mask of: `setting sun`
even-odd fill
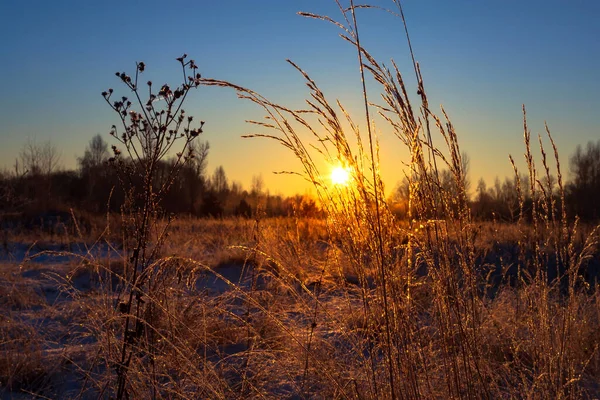
[[[333,169],[331,173],[331,180],[334,185],[340,185],[344,186],[347,185],[350,179],[350,173],[348,169],[340,166],[338,166]]]

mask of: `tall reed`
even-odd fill
[[[342,18],[340,23],[328,16],[305,13],[300,15],[332,23],[341,29],[341,37],[356,49],[364,106],[365,127],[361,129],[339,101],[330,101],[310,76],[292,61],[287,60],[303,77],[309,90],[306,109],[294,110],[272,102],[254,91],[225,81],[203,79],[202,84],[234,88],[239,96],[260,106],[266,113],[266,121],[250,121],[257,126],[276,132],[247,135],[276,140],[295,155],[302,167],[302,176],[313,184],[328,217],[329,244],[339,250],[357,278],[362,328],[346,332],[346,340],[352,343],[353,376],[349,384],[343,374],[335,375],[340,397],[405,399],[420,398],[492,398],[524,394],[532,398],[580,396],[579,382],[586,367],[580,356],[574,356],[570,347],[579,336],[573,320],[589,300],[582,284],[581,267],[596,245],[597,231],[593,232],[577,252],[573,240],[575,226],[569,225],[564,204],[564,190],[557,149],[550,135],[558,179],[550,174],[550,161],[541,146],[545,178],[540,180],[531,151],[530,135],[525,124],[525,151],[532,201],[528,209],[521,198],[519,280],[516,288],[517,306],[513,324],[525,324],[524,328],[533,338],[500,324],[493,313],[500,300],[487,296],[488,278],[496,270],[484,262],[475,245],[479,230],[471,215],[465,165],[456,130],[444,110],[438,115],[430,107],[419,65],[415,60],[401,2],[393,0],[406,33],[417,82],[419,103],[416,107],[408,93],[402,73],[393,61],[391,69],[376,60],[360,42],[357,9],[368,7],[350,1],[348,7],[336,0]],[[408,151],[411,159],[404,161],[409,184],[408,220],[406,225],[394,217],[385,199],[373,114],[379,115]],[[506,335],[505,328],[515,333],[510,346],[502,348],[501,362],[510,364],[508,375],[499,374],[488,335]],[[327,169],[333,165],[341,165],[351,171],[351,184],[346,187],[327,183]],[[374,79],[383,102],[377,105],[366,82],[366,73]],[[449,170],[452,185],[444,185],[440,175]],[[554,263],[559,271],[551,276],[548,271]],[[349,290],[344,293],[350,304],[354,293]],[[513,288],[497,288],[504,295]],[[531,353],[523,354],[521,346],[526,346]],[[340,264],[332,263],[330,268],[340,268]],[[519,184],[519,193],[526,191]]]

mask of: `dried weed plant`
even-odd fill
[[[116,337],[107,337],[109,368],[115,370],[116,378],[115,395],[117,399],[129,398],[130,394],[142,389],[136,388],[130,376],[132,362],[138,369],[144,369],[150,373],[145,375],[153,384],[146,384],[141,387],[151,388],[152,397],[156,397],[156,387],[161,377],[156,368],[163,342],[170,343],[169,339],[157,328],[161,314],[168,305],[164,293],[167,281],[174,278],[165,269],[166,263],[170,269],[171,260],[159,258],[159,251],[166,238],[169,224],[158,230],[157,221],[161,215],[160,202],[182,167],[194,157],[192,142],[202,133],[203,121],[196,127],[192,126],[193,116],[187,116],[182,107],[191,89],[198,88],[201,77],[197,65],[185,55],[177,59],[182,69],[182,83],[174,89],[164,83],[156,93],[152,82],[140,83],[140,76],[147,68],[143,62],[137,63],[134,78],[121,71],[115,74],[133,94],[132,101],[125,96],[112,102],[113,88],[101,94],[120,119],[121,127],[113,126],[110,133],[124,148],[128,156],[125,160],[118,146],[112,145],[114,156],[109,161],[118,169],[120,182],[127,195],[123,211],[123,240],[127,254],[125,258],[121,289],[117,296],[116,319],[122,320],[122,327]],[[159,163],[173,151],[177,152],[174,161],[164,175],[159,169]],[[147,87],[147,96],[143,95],[143,86]]]

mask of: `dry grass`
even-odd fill
[[[386,379],[384,306],[380,296],[377,274],[366,249],[355,255],[343,248],[342,238],[334,238],[329,221],[278,219],[260,221],[256,232],[256,221],[180,221],[178,231],[168,247],[170,255],[157,262],[156,285],[148,299],[153,305],[153,347],[139,343],[140,356],[131,368],[130,386],[133,397],[232,398],[280,398],[285,396],[335,398],[385,396]],[[115,378],[111,359],[118,357],[119,328],[123,315],[117,307],[123,270],[120,260],[99,259],[47,267],[33,263],[3,266],[2,288],[6,288],[2,328],[4,362],[10,366],[2,379],[4,388],[14,393],[22,389],[47,395],[60,393],[67,397],[95,397],[108,391]],[[478,333],[478,364],[492,397],[519,398],[544,398],[556,383],[545,376],[557,373],[560,361],[571,367],[576,380],[564,383],[566,392],[571,385],[578,390],[573,397],[590,397],[600,376],[597,331],[600,327],[599,292],[592,288],[579,289],[573,300],[538,283],[506,279],[495,281],[492,295],[477,297]],[[439,287],[440,272],[424,269],[413,274],[409,300],[403,291],[402,300],[411,302],[411,320],[398,320],[392,338],[398,347],[404,349],[403,359],[413,360],[418,370],[397,369],[397,377],[418,373],[422,398],[448,397],[447,352],[460,351],[458,318],[471,319],[471,315],[441,315],[443,288]],[[514,225],[482,224],[473,253],[488,255],[474,260],[489,261],[497,249],[515,247]],[[207,265],[183,257],[198,232],[203,232]],[[214,254],[211,243],[223,241],[234,246]],[[399,267],[407,261],[405,253],[394,254]],[[414,234],[415,240],[426,241],[427,233],[425,229]],[[488,275],[477,275],[478,283],[490,285]],[[67,373],[71,387],[57,389]],[[451,324],[443,334],[438,323],[447,320]],[[576,315],[565,328],[565,313]],[[63,297],[48,296],[52,286]],[[547,374],[540,372],[544,361],[550,364]],[[461,294],[454,299],[467,309]],[[519,262],[505,255],[500,262]],[[395,312],[407,312],[397,304],[393,304]],[[146,353],[150,351],[155,361],[151,364]],[[543,304],[538,296],[549,293]],[[78,346],[82,351],[73,355],[73,347]],[[564,339],[563,329],[568,329],[568,340]]]
[[[574,323],[585,308],[595,307],[594,290],[582,278],[585,261],[594,255],[598,237],[595,228],[577,246],[578,224],[569,219],[564,208],[564,191],[558,153],[549,131],[547,137],[553,151],[550,158],[540,136],[541,161],[533,158],[531,135],[524,117],[524,138],[529,188],[518,186],[521,216],[513,243],[508,243],[509,259],[501,255],[492,266],[476,245],[481,229],[473,222],[469,208],[464,165],[456,131],[442,108],[440,118],[430,109],[418,63],[414,65],[421,105],[414,107],[395,63],[391,70],[378,63],[361,44],[353,1],[346,10],[339,2],[342,21],[337,23],[328,17],[309,14],[305,16],[331,22],[342,29],[342,36],[357,50],[365,108],[366,131],[360,130],[339,102],[330,101],[306,72],[290,62],[303,76],[310,91],[306,110],[293,110],[273,103],[251,90],[222,81],[205,80],[205,84],[235,88],[241,98],[254,102],[266,112],[266,121],[254,123],[275,133],[252,135],[275,140],[291,151],[301,163],[304,177],[313,183],[328,214],[329,244],[341,251],[338,259],[329,259],[325,270],[347,271],[356,277],[360,328],[352,331],[352,352],[362,355],[354,362],[363,365],[353,375],[352,386],[336,377],[341,397],[392,398],[487,398],[524,396],[530,398],[582,397],[588,357],[570,346],[589,337],[585,334],[596,322]],[[387,206],[380,174],[376,139],[372,130],[376,110],[410,153],[407,175],[409,182],[408,226],[399,224]],[[352,172],[352,186],[332,187],[326,183],[321,158],[331,165],[343,165]],[[515,292],[514,319],[495,321],[497,302],[502,301],[509,288]],[[374,106],[364,75],[371,74],[384,103]],[[505,355],[504,374],[492,362],[498,353]],[[490,347],[489,336],[509,337]],[[525,207],[525,192],[531,194],[530,209]],[[452,182],[442,185],[443,169]],[[595,357],[596,341],[587,347]],[[404,23],[400,1],[395,3]],[[350,302],[351,292],[340,294]],[[512,325],[518,334],[510,335]]]
[[[360,43],[354,9],[341,7],[343,35],[357,51],[363,82],[370,73],[384,103],[373,106],[372,86],[363,85],[367,131],[359,129],[340,102],[329,101],[310,76],[294,64],[310,88],[306,110],[294,110],[272,103],[255,92],[226,82],[204,79],[203,84],[231,87],[264,109],[269,119],[258,124],[275,133],[262,135],[280,142],[298,158],[305,178],[312,182],[328,217],[324,220],[288,219],[162,221],[145,213],[146,224],[134,243],[124,233],[117,247],[113,228],[103,231],[96,243],[107,242],[120,250],[116,259],[88,252],[37,275],[35,260],[7,267],[0,284],[3,302],[0,330],[4,390],[32,390],[48,396],[56,394],[54,371],[59,370],[74,383],[61,391],[62,397],[83,398],[337,398],[369,399],[594,398],[600,379],[600,289],[587,273],[590,262],[597,262],[598,228],[582,228],[565,213],[559,157],[549,132],[547,136],[554,156],[548,157],[540,138],[541,160],[534,160],[529,129],[524,121],[525,156],[530,185],[518,191],[531,194],[531,208],[522,197],[518,224],[476,223],[469,212],[464,165],[456,131],[442,109],[440,118],[430,109],[418,65],[414,64],[420,98],[418,106],[413,106],[400,71],[380,65]],[[407,221],[398,221],[388,207],[379,170],[377,141],[371,124],[377,111],[411,155],[406,165],[410,192]],[[329,186],[321,163],[342,164],[352,172],[351,186]],[[63,355],[63,362],[50,365],[52,344],[64,350],[75,344],[84,349],[83,356]],[[130,269],[139,245],[153,255],[140,261],[143,268]],[[36,329],[40,317],[55,321],[54,330]],[[442,170],[450,171],[451,185],[441,185]],[[548,185],[550,175],[556,175],[555,185]],[[56,295],[48,296],[53,281]]]

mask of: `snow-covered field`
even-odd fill
[[[376,398],[377,384],[385,386],[388,380],[384,344],[386,340],[379,283],[368,252],[353,254],[340,242],[329,238],[323,221],[271,220],[258,231],[250,220],[188,222],[174,225],[172,235],[156,258],[148,262],[143,304],[152,304],[139,319],[146,322],[133,343],[133,357],[128,366],[128,393],[134,398]],[[56,240],[8,241],[0,253],[0,398],[109,398],[115,394],[125,319],[134,320],[135,312],[120,309],[130,292],[123,261],[131,254],[115,238],[98,240]],[[484,277],[494,284],[478,299],[480,366],[490,382],[490,391],[504,398],[517,398],[526,386],[535,393],[534,359],[539,348],[537,307],[524,306],[540,301],[536,287],[518,284],[510,269],[519,262],[514,228],[510,225],[483,227],[476,247],[478,264],[488,273],[495,264],[503,270]],[[397,370],[399,377],[415,373],[422,398],[444,398],[446,378],[444,351],[450,351],[440,331],[436,271],[416,268],[410,288],[411,311],[406,311],[406,303],[389,305],[399,317],[394,346],[404,349],[397,357],[420,367],[417,371]],[[590,283],[578,293],[577,320],[571,321],[572,338],[566,357],[586,362],[579,383],[582,398],[594,398],[600,376],[599,291]],[[561,300],[553,290],[549,290],[547,327],[560,327]],[[598,253],[586,263],[588,277],[598,272]],[[407,290],[392,281],[389,291]],[[360,271],[351,266],[358,261],[366,267]],[[398,263],[406,255],[398,250]]]

